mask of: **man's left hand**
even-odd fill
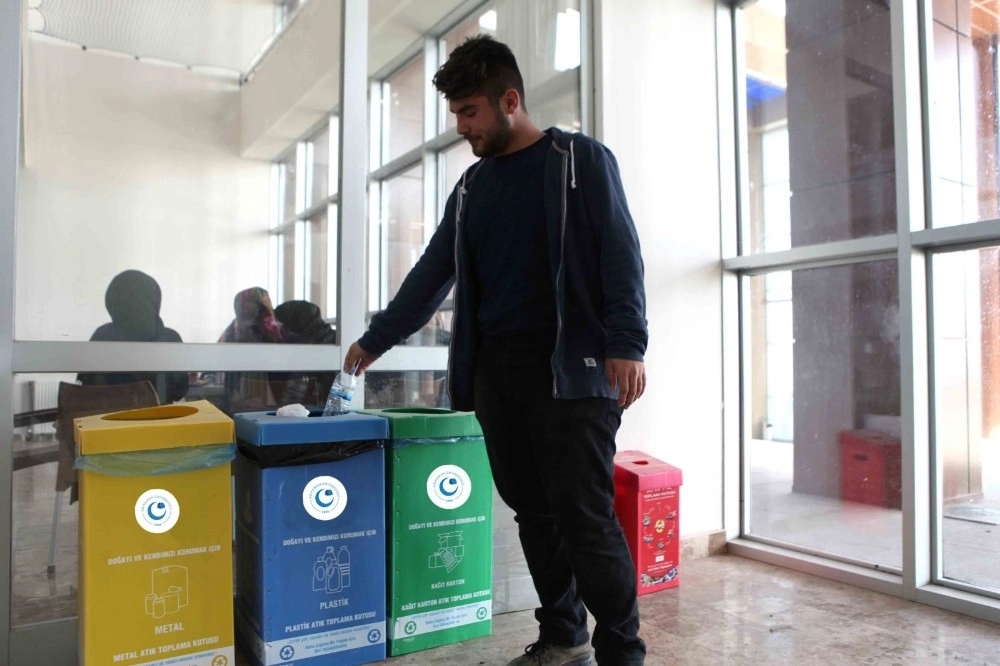
[[[643,395],[646,385],[646,376],[643,362],[624,359],[607,358],[605,362],[606,376],[611,390],[619,386],[619,394],[618,403],[623,409],[627,409]]]

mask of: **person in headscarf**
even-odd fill
[[[285,328],[298,337],[300,343],[336,345],[336,329],[325,321],[318,306],[310,302],[302,300],[291,300],[281,304],[274,311],[277,319]],[[331,373],[308,374],[315,378],[315,396],[309,396],[311,400],[320,403],[326,399],[337,372]]]
[[[239,291],[234,300],[235,318],[219,338],[219,342],[297,342],[296,336],[284,328],[275,317],[275,312],[268,292],[259,286]]]
[[[174,330],[166,327],[159,315],[161,304],[161,290],[155,279],[140,270],[126,270],[115,276],[110,282],[105,295],[105,305],[112,322],[99,326],[91,336],[90,341],[137,342],[182,342],[181,336]],[[80,373],[77,378],[83,385],[101,385],[122,384],[146,380],[151,382],[163,402],[174,402],[183,398],[189,389],[188,375],[184,372],[164,373]]]
[[[226,398],[223,410],[230,414],[245,411],[254,411],[292,402],[300,402],[301,387],[304,383],[301,377],[294,373],[258,372],[225,372],[223,381]],[[239,292],[234,299],[235,317],[219,338],[219,342],[254,343],[290,343],[299,342],[299,337],[277,320],[269,294],[265,288],[253,287]]]

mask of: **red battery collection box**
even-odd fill
[[[637,593],[641,595],[679,585],[679,537],[681,469],[658,460],[639,451],[621,451],[615,455],[615,510],[628,544],[636,570]]]

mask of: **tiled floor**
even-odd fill
[[[1000,664],[1000,626],[827,580],[736,557],[718,556],[685,563],[680,587],[640,597],[643,638],[648,642],[648,666],[689,665],[871,665],[898,666],[945,664]],[[536,628],[531,610],[495,616],[492,636],[387,660],[388,664],[400,666],[503,666],[534,639]],[[238,666],[250,663],[238,657]]]

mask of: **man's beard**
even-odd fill
[[[508,146],[512,140],[513,136],[513,131],[508,124],[505,123],[500,110],[498,108],[496,121],[493,125],[490,132],[482,136],[482,147],[477,149],[475,145],[472,145],[472,149],[475,156],[481,158],[493,157],[503,152]]]

